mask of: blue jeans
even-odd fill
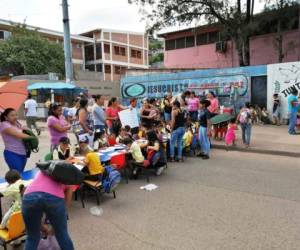
[[[294,134],[296,133],[295,129],[297,120],[297,112],[294,112],[290,113],[289,123],[288,132],[290,134]]]
[[[41,220],[44,212],[49,220],[54,230],[56,238],[62,250],[73,250],[74,248],[72,241],[68,233],[67,224],[67,216],[64,199],[57,197],[47,193],[39,192],[35,192],[24,195],[22,203],[22,212],[26,230],[27,237],[25,245],[25,250],[36,250],[38,246],[41,236]]]
[[[175,145],[177,145],[178,155],[178,159],[182,159],[183,142],[183,138],[185,131],[184,127],[180,127],[175,130],[173,130],[171,134],[170,147],[170,155],[173,159],[175,155]]]
[[[171,120],[171,113],[168,113],[164,112],[164,118],[166,122],[167,122]]]
[[[4,150],[4,157],[6,162],[10,169],[16,170],[20,173],[22,173],[23,172],[27,162],[27,158],[26,155],[23,155],[17,154],[13,152],[6,150]]]
[[[202,153],[204,153],[204,154],[209,156],[210,152],[210,141],[208,135],[208,131],[207,127],[200,126],[199,131],[199,141]]]
[[[251,134],[252,126],[250,123],[244,123],[246,124],[241,124],[242,134],[242,139],[244,144],[249,145],[250,145]]]

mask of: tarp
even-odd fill
[[[28,82],[25,80],[11,80],[1,87],[0,88],[0,111],[2,111],[7,108],[12,108],[16,110],[18,110],[22,104],[23,104],[27,97],[28,93],[27,88]]]
[[[52,82],[54,83],[48,82],[50,83],[35,83],[29,86],[28,85],[28,90],[32,90],[47,89],[54,89],[52,90],[59,89],[81,89],[72,84],[61,82]]]

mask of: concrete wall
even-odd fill
[[[164,63],[165,67],[174,68],[218,68],[235,67],[239,66],[239,62],[236,50],[233,42],[229,41],[227,43],[227,53],[219,53],[215,51],[215,43],[204,45],[188,48],[165,51]],[[278,53],[275,46],[274,41],[275,34],[267,34],[267,35],[252,37],[250,40],[250,65],[258,65],[269,64],[278,62]],[[282,62],[287,62],[300,60],[300,45],[299,30],[294,30],[283,33],[283,49],[285,56]],[[190,33],[184,33],[170,36],[170,39],[191,35]]]

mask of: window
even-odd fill
[[[219,41],[219,33],[217,32],[209,32],[208,35],[208,43],[214,43]]]
[[[4,31],[0,31],[0,39],[3,40],[4,40]]]
[[[208,43],[207,34],[208,33],[203,33],[205,34],[201,34],[197,35],[197,45],[203,45]]]
[[[175,48],[175,40],[166,40],[165,42],[166,46],[166,50],[174,50]]]
[[[176,49],[186,48],[185,47],[185,37],[177,39],[176,40]]]
[[[101,43],[97,43],[96,46],[96,57],[97,61],[98,59],[102,59],[102,48]]]
[[[86,61],[93,61],[94,59],[94,49],[93,45],[89,45],[85,46],[85,55]]]
[[[114,72],[114,73],[118,75],[125,74],[126,70],[126,67],[116,66],[115,65]]]
[[[104,53],[105,53],[109,54],[110,52],[110,45],[108,44],[104,44]]]
[[[111,66],[109,65],[105,65],[105,73],[110,74],[111,72]]]
[[[132,58],[136,58],[141,59],[142,57],[142,52],[138,50],[132,49],[131,50],[131,56]]]
[[[102,68],[102,64],[96,64],[96,71],[99,72],[103,72]]]
[[[126,49],[124,47],[114,46],[114,51],[116,56],[117,55],[126,56]]]
[[[195,46],[195,37],[193,36],[188,36],[190,37],[186,37],[186,48],[193,47]]]
[[[91,71],[95,71],[95,65],[93,64],[91,65],[86,65],[85,68],[86,70]]]

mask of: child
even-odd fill
[[[124,139],[127,137],[127,132],[125,128],[121,128],[120,133],[116,139],[116,143],[119,144],[123,144]]]
[[[209,159],[210,149],[210,143],[209,136],[207,136],[211,133],[210,129],[211,125],[210,122],[211,114],[207,109],[210,105],[210,101],[208,100],[201,100],[200,103],[200,115],[199,122],[200,126],[199,131],[199,140],[202,152],[196,156],[201,157],[205,160]]]
[[[100,149],[104,149],[109,146],[108,143],[108,139],[107,135],[105,131],[101,131],[98,135],[99,139],[98,137],[97,141],[95,141],[95,146],[93,147],[97,150],[96,151]]]
[[[235,131],[237,127],[235,118],[231,119],[231,120],[228,125],[228,128],[225,138],[226,145],[228,146],[230,145],[235,146],[235,142],[236,138]]]
[[[2,219],[1,225],[1,229],[2,229],[6,228],[7,224],[8,221],[12,213],[16,212],[21,211],[21,192],[23,191],[24,187],[24,182],[21,178],[20,173],[15,170],[10,170],[5,174],[5,179],[9,185],[8,186],[5,190],[0,193],[1,198],[2,197],[12,197],[14,200],[12,205],[8,211],[5,214]]]
[[[137,129],[131,129],[129,125],[127,125],[123,128],[125,128],[126,134],[127,137],[132,138],[132,134],[134,134],[131,132]]]
[[[79,142],[80,142],[80,150],[82,155],[85,156],[84,163],[86,167],[82,170],[88,174],[85,179],[87,180],[94,181],[101,181],[105,169],[104,168],[101,163],[100,158],[97,152],[93,152],[89,147],[89,142],[88,138],[81,138]]]
[[[276,126],[280,126],[280,101],[279,96],[278,94],[274,94],[273,97],[273,107],[272,112],[273,124],[278,125]]]
[[[136,179],[137,176],[138,166],[143,167],[145,159],[142,153],[141,148],[143,148],[147,146],[147,144],[140,144],[136,141],[132,141],[130,138],[126,138],[124,139],[124,143],[126,146],[127,150],[131,153],[133,160],[129,162],[129,166],[132,170],[133,175]]]
[[[58,147],[53,150],[52,157],[53,160],[67,160],[73,157],[72,153],[70,149],[70,142],[69,138],[65,137],[61,137],[63,138],[60,138]]]

